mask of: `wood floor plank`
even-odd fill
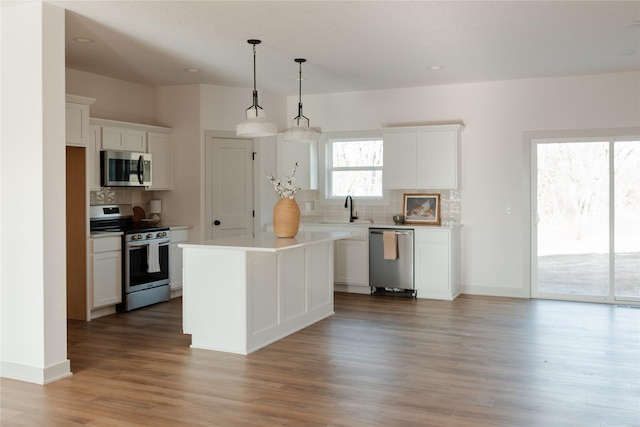
[[[335,315],[247,356],[189,348],[190,336],[182,334],[180,298],[128,313],[118,313],[89,322],[73,321],[68,322],[68,353],[74,376],[42,386],[5,379],[0,380],[1,426],[271,426],[442,426],[453,427],[574,426],[640,427],[640,310],[608,305],[490,297],[464,296],[450,302],[336,293]]]

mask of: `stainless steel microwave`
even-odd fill
[[[148,153],[142,153],[119,151],[111,151],[107,150],[100,152],[101,182],[101,186],[106,187],[140,187],[152,185],[152,155]]]

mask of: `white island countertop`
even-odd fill
[[[244,235],[218,238],[220,239],[207,240],[199,244],[187,243],[180,244],[179,246],[185,248],[199,248],[205,247],[255,252],[276,252],[298,248],[312,244],[343,239],[354,235],[350,232],[308,232],[302,231],[292,238],[279,238],[272,232],[266,232],[258,233],[254,236],[248,235]]]

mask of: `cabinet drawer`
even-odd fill
[[[368,227],[353,227],[355,228],[350,228],[340,229],[339,231],[349,232],[355,234],[347,239],[349,240],[367,240],[368,233],[369,229]]]
[[[190,234],[188,229],[184,229],[178,230],[171,229],[171,243],[185,242],[189,241]]]
[[[416,226],[415,233],[415,238],[416,242],[425,243],[437,244],[441,244],[448,245],[449,243],[450,234],[449,231],[443,230],[419,230]]]
[[[121,248],[121,237],[117,236],[118,237],[113,237],[91,238],[91,247],[90,249],[92,253],[98,253],[112,251],[119,251]]]

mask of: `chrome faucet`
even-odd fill
[[[353,211],[353,201],[352,196],[348,195],[345,200],[345,203],[344,208],[350,207],[348,208],[350,209],[349,216],[349,222],[354,222],[354,219],[357,219],[357,216],[358,215],[354,216]]]

